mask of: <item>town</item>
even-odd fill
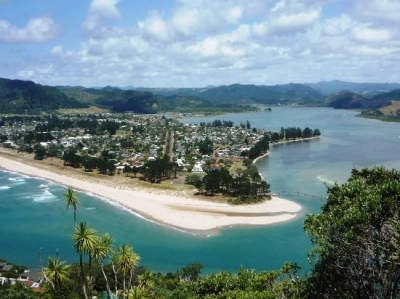
[[[180,182],[195,186],[198,190],[210,194],[222,193],[232,197],[247,197],[250,193],[258,198],[266,197],[270,187],[261,181],[257,169],[250,161],[268,152],[269,142],[273,143],[285,140],[316,137],[320,135],[319,129],[282,128],[280,132],[270,132],[263,129],[253,128],[248,120],[243,123],[235,124],[231,121],[217,119],[210,123],[186,124],[179,121],[179,117],[171,118],[158,114],[142,115],[128,113],[118,114],[105,113],[93,114],[83,114],[77,113],[62,115],[21,116],[3,116],[0,121],[0,140],[3,146],[21,152],[31,153],[36,160],[49,159],[62,159],[65,165],[87,172],[97,172],[104,175],[125,174],[152,183],[158,183],[172,178],[176,180],[169,183]],[[235,185],[227,191],[214,181],[221,175],[221,169],[229,169],[227,180],[237,179]],[[249,187],[252,182],[256,182],[256,188],[238,188],[237,185]],[[206,176],[215,170],[218,177]]]

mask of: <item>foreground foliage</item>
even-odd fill
[[[311,235],[313,244],[316,246],[314,251],[312,272],[308,279],[308,292],[314,296],[328,298],[400,298],[400,257],[399,253],[400,243],[400,172],[393,170],[387,170],[381,167],[376,167],[371,169],[353,169],[349,181],[341,186],[337,184],[328,188],[329,198],[320,215],[309,215],[305,223],[305,229]]]

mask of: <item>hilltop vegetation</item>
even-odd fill
[[[37,84],[31,81],[14,80],[4,79],[0,79],[0,111],[3,113],[30,114],[54,111],[55,110],[61,108],[86,108],[87,105],[74,99],[69,97],[54,87]]]
[[[260,104],[278,104],[295,103],[308,104],[316,102],[322,97],[322,94],[315,90],[305,85],[299,84],[290,84],[271,86],[245,85],[238,84],[232,84],[215,87],[205,88],[193,88],[171,89],[144,89],[155,93],[162,96],[169,96],[178,94],[200,98],[213,103],[215,101],[221,104],[233,104],[237,105]]]
[[[323,100],[324,105],[338,109],[376,109],[381,108],[387,106],[394,100],[400,100],[400,89],[389,92],[379,94],[372,97],[368,97],[349,91],[344,91],[325,97]]]

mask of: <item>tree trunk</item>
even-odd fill
[[[115,285],[115,293],[117,299],[118,297],[118,279],[117,275],[118,271],[116,271],[114,263],[112,263],[112,267],[114,275]]]
[[[82,286],[83,292],[85,299],[89,299],[87,294],[86,285],[86,281],[85,281],[86,279],[84,273],[83,262],[83,258],[81,253],[80,255],[80,262],[81,274]]]
[[[123,291],[125,294],[126,286],[126,280],[125,269],[123,269]]]
[[[92,257],[90,253],[89,255],[89,270],[88,268],[89,274],[88,289],[90,292],[91,294],[92,292]]]
[[[101,270],[106,283],[106,287],[108,296],[109,299],[111,299],[111,291],[108,279],[106,273],[105,274],[103,263],[100,263]]]
[[[130,275],[129,280],[128,289],[131,289],[132,285],[132,281],[133,271],[133,266],[130,270]]]

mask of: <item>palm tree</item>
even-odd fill
[[[93,251],[93,257],[100,265],[102,273],[106,283],[108,298],[111,298],[111,291],[108,279],[106,274],[104,270],[104,259],[109,255],[113,253],[113,241],[112,237],[108,234],[107,233],[100,237],[98,237],[97,236],[96,245]]]
[[[48,256],[48,261],[47,266],[42,269],[42,271],[46,280],[51,286],[53,290],[54,298],[56,298],[58,292],[60,292],[62,287],[69,279],[69,265],[67,265],[65,261],[60,261],[57,257],[53,258]]]
[[[139,284],[136,288],[136,290],[140,290],[139,294],[143,294],[145,296],[150,297],[154,297],[154,288],[156,284],[157,277],[156,277],[155,273],[148,269],[147,268],[143,274],[139,276]]]
[[[85,222],[81,222],[80,225],[75,227],[74,233],[72,237],[73,241],[73,246],[77,251],[79,255],[80,261],[80,270],[82,286],[84,295],[86,299],[88,299],[87,290],[86,278],[84,274],[83,259],[83,254],[92,252],[96,244],[96,230],[87,227]],[[90,264],[89,267],[90,269]]]
[[[120,269],[118,267],[118,262],[119,256],[114,252],[111,257],[111,262],[112,268],[114,275],[114,281],[115,295],[117,299],[118,297],[118,273]]]
[[[131,286],[131,282],[133,273],[133,269],[134,267],[138,262],[140,258],[138,254],[133,251],[133,249],[132,245],[128,244],[126,245],[122,245],[118,250],[116,254],[115,262],[116,262],[118,268],[122,270],[123,282],[123,288],[124,294],[126,293],[127,285],[127,274],[129,275],[129,279],[128,290]]]
[[[72,206],[74,210],[74,227],[76,227],[76,215],[77,205],[79,204],[79,200],[78,196],[75,191],[71,188],[69,187],[64,193],[64,203],[67,209]]]

